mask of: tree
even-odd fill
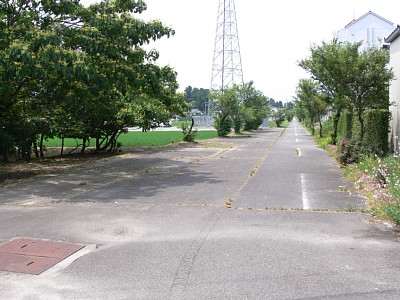
[[[312,55],[307,59],[303,59],[299,64],[300,66],[311,74],[311,78],[321,83],[321,87],[329,97],[325,98],[334,114],[333,115],[333,120],[334,128],[332,138],[332,143],[336,144],[338,125],[341,113],[349,105],[343,93],[340,82],[346,74],[344,70],[349,54],[357,52],[360,45],[360,43],[346,44],[339,43],[337,39],[333,39],[331,43],[322,42],[322,45],[313,45],[310,50]]]
[[[289,109],[287,110],[291,110],[295,107],[294,106],[293,102],[289,101],[290,102],[286,102],[284,106],[284,108]]]
[[[274,111],[273,110],[272,117],[273,119],[277,126],[277,127],[281,127],[282,124],[285,120],[285,113],[283,109],[278,109]]]
[[[233,87],[220,91],[212,93],[210,98],[212,102],[213,109],[217,116],[215,120],[215,126],[220,136],[228,135],[233,125],[235,133],[240,133],[243,128],[246,130],[256,130],[263,122],[264,118],[268,116],[269,112],[268,98],[264,96],[262,92],[256,89],[252,81],[241,86],[234,85]]]
[[[258,90],[254,87],[254,82],[250,81],[242,86],[239,91],[240,95],[239,96],[243,103],[245,111],[243,111],[244,121],[244,129],[249,131],[253,130],[257,130],[262,124],[264,120],[270,113],[269,102],[268,97],[264,96],[262,92]]]
[[[284,111],[285,119],[289,122],[291,122],[293,120],[294,116],[294,109],[292,106],[289,110],[289,108],[283,108],[282,110]],[[291,101],[290,103],[292,103]]]
[[[197,88],[193,88],[189,86],[185,88],[186,98],[186,102],[191,104],[193,109],[194,108],[198,109],[201,111],[206,111],[208,107],[209,97],[210,91],[209,89]]]
[[[159,21],[145,22],[134,16],[146,10],[146,4],[142,1],[105,0],[85,8],[76,0],[50,1],[46,0],[26,1],[8,1],[0,2],[0,78],[2,82],[0,89],[0,149],[4,158],[16,146],[25,158],[29,158],[32,144],[36,145],[36,140],[56,136],[61,138],[70,137],[82,140],[82,152],[91,138],[96,139],[96,150],[115,149],[117,136],[123,132],[125,127],[140,124],[145,118],[157,116],[164,117],[182,112],[184,99],[176,94],[177,87],[176,72],[169,67],[161,67],[154,64],[159,55],[156,50],[146,51],[141,46],[164,36],[170,37],[175,32],[170,28],[165,26]],[[141,106],[152,110],[141,116]]]
[[[333,143],[336,143],[337,133],[337,127],[341,113],[345,108],[349,108],[355,111],[358,117],[360,124],[360,133],[361,139],[364,135],[364,124],[362,118],[362,112],[368,108],[388,108],[388,87],[389,83],[393,78],[393,72],[386,67],[389,61],[388,54],[376,48],[369,48],[360,52],[359,49],[362,43],[341,43],[334,39],[329,43],[322,43],[322,45],[315,45],[311,47],[311,57],[301,60],[299,65],[311,74],[312,78],[320,83],[323,90],[327,97],[323,98],[334,112],[334,124]]]
[[[60,88],[54,85],[54,81],[61,76],[67,81],[71,79],[77,71],[75,63],[80,58],[80,53],[61,47],[63,38],[64,28],[76,26],[77,17],[71,13],[80,7],[78,1],[63,1],[59,2],[47,1],[1,1],[0,6],[0,77],[2,83],[0,87],[0,127],[1,135],[6,137],[1,147],[5,158],[10,150],[16,145],[19,149],[19,153],[25,158],[29,158],[31,147],[38,130],[35,125],[46,116],[45,109],[39,111],[35,108],[39,107],[38,100],[45,104],[50,94],[56,95],[67,93],[60,93]]]
[[[365,126],[363,118],[363,112],[367,109],[389,109],[389,85],[394,76],[393,72],[387,68],[389,61],[389,54],[374,47],[375,48],[369,48],[358,54],[358,56],[354,57],[352,67],[348,74],[353,74],[352,84],[347,91],[346,95],[351,102],[353,108],[357,115],[360,126],[360,137],[362,141],[365,133]],[[357,77],[353,75],[357,73]]]
[[[214,125],[217,130],[219,136],[225,136],[230,133],[232,127],[233,121],[238,115],[240,111],[240,101],[238,91],[238,86],[233,86],[233,87],[219,91],[213,92],[210,97],[212,102],[213,112],[216,116],[215,118]]]
[[[319,125],[319,134],[322,138],[322,128],[323,126],[322,121],[322,117],[326,114],[327,110],[326,95],[320,91],[318,82],[308,79],[302,79],[299,83],[296,91],[297,97],[295,102],[297,106],[304,108],[308,117],[310,121],[310,125],[313,135],[315,130],[314,125],[317,121]]]
[[[189,103],[193,100],[191,100],[192,98],[191,94],[193,89],[191,86],[189,86],[185,88],[185,93],[186,97],[185,97],[186,99],[184,100],[188,103]]]

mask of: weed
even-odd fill
[[[398,226],[400,226],[400,203],[396,203],[398,204],[387,204],[383,206],[383,210],[387,217]]]
[[[190,142],[194,142],[196,137],[198,133],[198,131],[197,129],[193,129],[192,127],[194,123],[194,121],[193,120],[192,125],[189,125],[189,123],[185,123],[181,125],[183,136],[183,141]]]
[[[358,208],[354,205],[350,204],[346,206],[343,210],[345,212],[357,212],[358,210]]]
[[[229,198],[229,200],[228,198],[225,202],[225,207],[227,208],[231,208],[233,201],[233,200]]]
[[[394,157],[378,158],[380,157],[370,157],[363,159],[359,164],[348,166],[345,169],[345,175],[354,182],[356,187],[367,199],[373,215],[378,218],[388,219],[398,225],[400,225],[400,161]]]
[[[345,140],[341,140],[337,149],[339,162],[343,165],[349,165],[347,164],[357,163],[361,160],[363,156],[361,147],[359,143],[352,141]]]

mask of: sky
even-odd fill
[[[398,0],[281,0],[277,1],[259,0],[235,0],[237,22],[244,82],[254,81],[254,86],[266,96],[279,101],[291,101],[295,95],[296,86],[301,78],[309,78],[308,74],[297,65],[299,61],[309,56],[311,44],[319,44],[323,41],[329,42],[339,30],[344,28],[348,23],[371,11],[392,22],[396,25],[400,23],[400,14],[398,14]],[[159,65],[170,65],[178,74],[179,91],[183,91],[188,86],[209,89],[211,84],[211,75],[216,32],[217,18],[219,0],[145,0],[148,9],[137,17],[144,20],[156,19],[162,21],[165,25],[174,29],[176,34],[169,38],[164,38],[148,45],[149,49],[154,48],[160,52]],[[97,0],[80,0],[85,6]]]

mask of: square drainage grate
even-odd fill
[[[71,255],[85,247],[84,245],[74,244],[63,242],[58,242],[38,240],[28,239],[16,239],[0,246],[0,271],[4,271],[22,273],[39,275],[46,270],[60,262]]]

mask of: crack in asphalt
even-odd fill
[[[216,209],[205,225],[204,225],[183,256],[175,273],[172,283],[170,287],[168,299],[184,299],[185,288],[188,282],[193,266],[195,260],[210,234],[220,219],[225,210],[222,209]]]
[[[256,164],[252,170],[251,170],[249,175],[239,188],[230,199],[231,205],[237,200],[241,193],[251,180],[265,161],[268,157],[277,143],[279,141],[286,129],[285,127],[280,134],[271,146],[267,148],[266,152],[263,156]]]

